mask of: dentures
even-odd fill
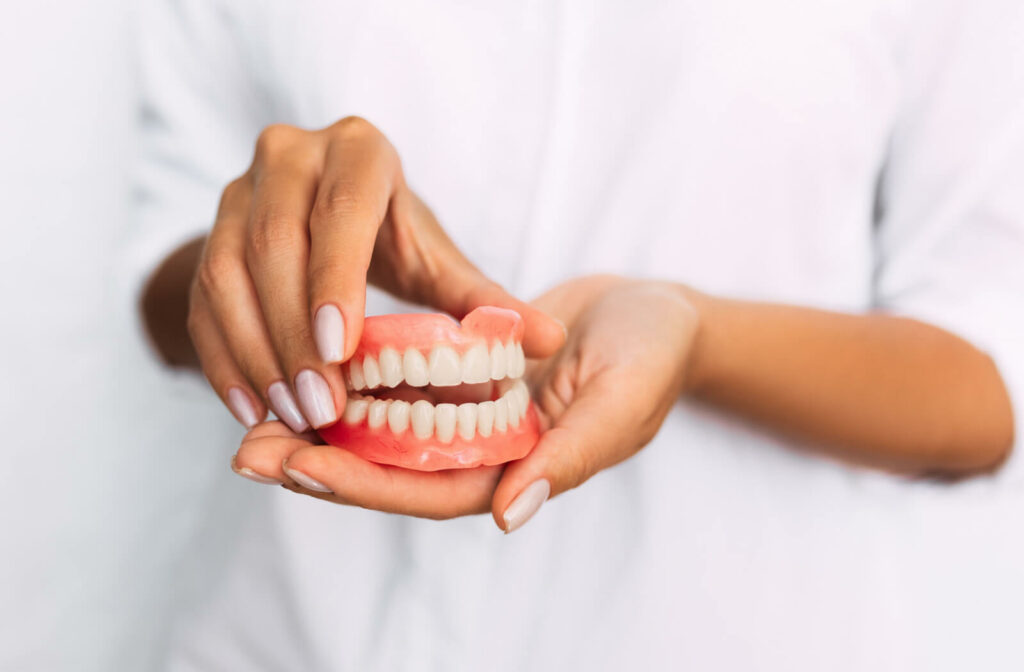
[[[468,314],[461,324],[442,314],[367,317],[359,347],[344,368],[349,391],[345,412],[338,423],[319,432],[324,439],[372,461],[423,470],[471,467],[501,463],[523,457],[537,443],[538,420],[524,382],[525,359],[521,343],[524,329],[521,317],[513,311],[484,306]]]

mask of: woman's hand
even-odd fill
[[[652,439],[683,389],[687,362],[697,329],[697,312],[680,287],[600,275],[572,281],[554,289],[534,303],[539,308],[563,319],[569,326],[569,341],[555,357],[532,364],[527,373],[545,430],[536,448],[527,457],[507,465],[465,470],[419,472],[369,463],[342,449],[314,443],[313,435],[297,436],[279,423],[263,424],[246,436],[232,466],[242,475],[264,482],[283,482],[287,488],[334,502],[431,518],[445,518],[490,510],[500,528],[510,532],[523,524],[548,497],[579,485],[592,475],[627,458]]]
[[[265,417],[268,405],[295,433],[334,423],[345,406],[345,386],[338,364],[350,356],[360,340],[368,281],[402,299],[431,306],[459,317],[480,305],[498,305],[519,311],[526,321],[525,350],[534,356],[550,355],[563,343],[563,327],[534,308],[515,299],[475,268],[454,246],[428,208],[406,185],[398,155],[386,138],[371,124],[359,118],[348,118],[322,130],[308,131],[282,125],[269,127],[260,135],[251,168],[224,190],[216,222],[202,250],[191,291],[187,326],[201,367],[215,390],[241,422],[250,428]],[[147,310],[165,302],[143,301]]]

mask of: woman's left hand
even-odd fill
[[[447,518],[490,510],[498,526],[508,533],[524,524],[547,498],[578,486],[596,473],[633,455],[653,438],[684,388],[688,361],[697,334],[698,311],[679,285],[631,280],[612,276],[593,276],[566,282],[539,298],[534,305],[567,323],[570,336],[561,351],[550,359],[531,363],[527,375],[544,430],[537,446],[523,459],[504,465],[466,470],[419,472],[371,463],[336,447],[314,444],[315,436],[293,434],[282,423],[264,423],[248,433],[232,465],[237,472],[254,480],[279,481],[292,490],[334,502],[429,518]]]

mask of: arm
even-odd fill
[[[1013,415],[1007,391],[992,359],[966,341],[939,328],[910,319],[881,314],[849,315],[797,307],[715,299],[676,287],[693,298],[700,314],[698,334],[691,356],[687,386],[690,394],[781,432],[807,441],[833,454],[858,463],[913,474],[963,475],[995,468],[1007,457],[1013,442]]]

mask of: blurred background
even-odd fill
[[[213,403],[204,383],[194,376],[177,377],[163,370],[146,347],[134,310],[137,281],[124,281],[117,250],[130,224],[130,178],[135,157],[135,76],[131,28],[136,7],[130,0],[45,1],[3,4],[0,10],[0,198],[4,237],[0,245],[0,286],[3,292],[0,379],[4,486],[0,490],[3,538],[0,556],[0,670],[144,670],[156,668],[169,606],[189,585],[181,554],[203,518],[203,497],[218,478],[233,492],[237,478],[225,466],[242,431]],[[174,454],[155,455],[147,438],[169,433],[181,437]],[[239,487],[240,504],[256,493]],[[210,449],[225,452],[211,461]]]
[[[136,316],[137,279],[121,267],[119,249],[131,224],[131,175],[136,160],[135,119],[136,76],[130,34],[136,8],[130,0],[6,2],[0,12],[0,196],[0,287],[2,291],[0,399],[4,485],[0,488],[0,670],[157,670],[166,645],[168,623],[176,606],[210,579],[189,560],[198,538],[211,545],[231,534],[231,513],[251,505],[262,494],[226,468],[242,431],[198,377],[168,373],[149,352]],[[949,496],[921,488],[908,500],[882,481],[875,483],[877,508],[862,520],[890,515],[887,505],[898,500],[901,523],[892,527],[892,552],[877,553],[906,571],[877,576],[913,576],[912,584],[892,587],[914,598],[927,618],[913,624],[923,641],[942,642],[941,657],[942,669],[1011,669],[1006,656],[1016,648],[1024,616],[1024,502],[1017,491],[988,492],[994,485],[981,480]],[[174,453],[154,454],[152,436],[177,436]],[[878,606],[880,617],[902,622],[894,604]],[[984,632],[964,633],[963,623],[984,622]]]

